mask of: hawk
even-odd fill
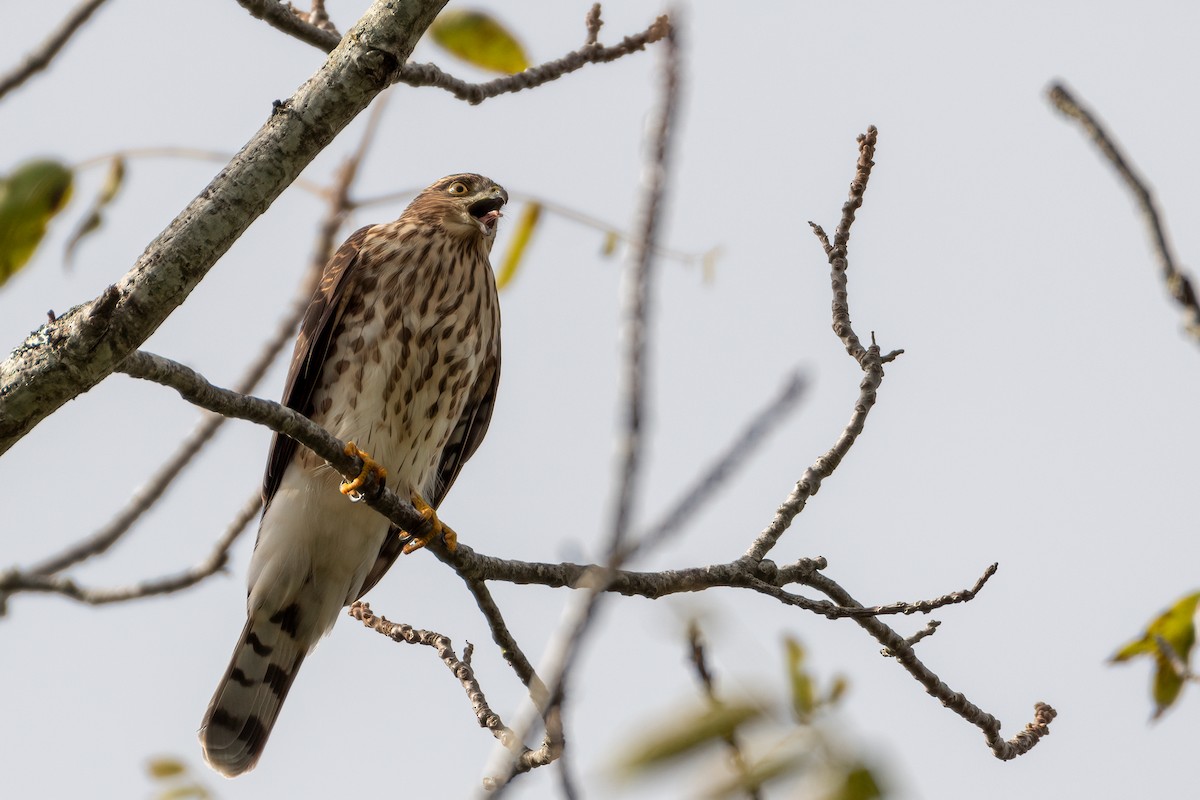
[[[206,761],[220,773],[232,777],[254,768],[302,661],[347,606],[374,586],[400,554],[421,547],[443,530],[434,513],[468,459],[476,451],[489,425],[500,372],[499,306],[489,255],[507,192],[493,181],[473,173],[446,177],[420,192],[397,221],[360,228],[338,249],[325,268],[300,328],[282,402],[327,429],[361,456],[365,465],[359,480],[339,485],[340,476],[322,459],[285,436],[275,435],[263,480],[264,507],[248,579],[247,620],[229,666],[208,707],[199,733]],[[359,488],[370,469],[403,494],[435,525],[425,540],[410,538],[365,504],[352,504],[343,496]],[[453,546],[452,531],[445,529],[447,544]]]

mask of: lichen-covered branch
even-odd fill
[[[149,246],[127,274],[96,299],[75,308],[31,334],[0,366],[0,453],[5,452],[39,422],[69,400],[103,380],[181,304],[218,259],[335,136],[389,84],[396,68],[406,61],[414,46],[446,0],[411,0],[403,3],[377,0],[316,73],[286,101],[264,112],[269,118],[242,150]]]

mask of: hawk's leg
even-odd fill
[[[453,552],[457,549],[457,533],[439,520],[434,509],[417,493],[413,492],[410,499],[412,504],[417,511],[430,525],[428,532],[422,536],[412,536],[410,541],[403,548],[403,554],[409,554],[424,547],[439,536],[443,537],[447,549]]]
[[[383,486],[387,473],[386,469],[377,462],[373,460],[369,454],[359,449],[354,442],[348,442],[344,451],[346,455],[357,457],[364,463],[359,475],[351,481],[344,481],[340,486],[340,491],[355,501],[361,498],[359,491],[373,474],[378,486]]]

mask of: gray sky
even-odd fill
[[[1102,116],[1155,187],[1183,262],[1197,252],[1194,132],[1197,10],[1185,3],[1073,4],[780,4],[753,11],[723,2],[685,5],[686,90],[666,227],[667,242],[684,251],[724,248],[711,282],[696,268],[660,261],[654,318],[652,435],[641,521],[653,520],[797,365],[813,380],[803,407],[681,538],[640,564],[656,569],[727,561],[741,554],[809,463],[832,444],[849,416],[861,375],[830,331],[828,266],[805,221],[834,226],[855,162],[854,136],[873,123],[881,129],[876,169],[850,244],[850,312],[859,332],[908,353],[890,367],[864,436],[772,554],[779,561],[824,554],[830,575],[866,604],[927,598],[969,586],[993,560],[1001,569],[977,601],[936,613],[944,625],[918,652],[943,679],[1018,732],[1042,699],[1059,709],[1052,737],[1012,764],[995,760],[977,730],[941,707],[851,622],[830,622],[741,591],[655,601],[613,597],[576,679],[568,719],[574,766],[590,797],[693,795],[705,780],[696,770],[637,788],[609,783],[606,766],[629,737],[696,701],[681,634],[689,616],[704,617],[723,690],[783,695],[783,636],[800,637],[821,676],[842,672],[852,681],[841,722],[906,798],[1185,795],[1194,784],[1190,754],[1200,703],[1194,696],[1151,727],[1147,664],[1111,669],[1103,661],[1160,609],[1196,585],[1194,442],[1200,441],[1200,350],[1182,334],[1129,197],[1081,134],[1049,109],[1043,89],[1061,76]],[[177,596],[98,610],[32,594],[15,598],[0,625],[0,759],[7,797],[147,797],[146,757],[167,753],[187,759],[222,798],[470,795],[494,744],[433,652],[389,643],[345,619],[305,665],[257,771],[230,782],[202,765],[194,732],[241,627],[250,536],[237,545],[230,573]],[[441,510],[467,544],[497,556],[543,560],[594,558],[612,495],[621,259],[603,259],[599,232],[547,216],[504,305],[504,377],[490,433]],[[0,171],[39,153],[75,162],[120,148],[178,144],[234,152],[322,61],[319,51],[282,36],[229,2],[171,3],[125,0],[107,6],[46,73],[0,103]],[[583,70],[545,88],[468,106],[439,91],[396,88],[359,188],[362,196],[419,186],[464,169],[628,227],[633,213],[659,61],[654,52]],[[170,391],[116,375],[54,415],[0,459],[0,566],[31,563],[108,520],[199,417]],[[321,201],[293,186],[244,236],[145,347],[191,365],[219,384],[233,383],[290,300],[311,248]],[[12,348],[53,309],[61,313],[119,278],[152,239],[217,172],[214,163],[139,159],[100,233],[84,243],[70,272],[60,267],[62,242],[103,178],[89,171],[34,263],[0,293],[0,342]],[[92,586],[118,584],[197,563],[259,480],[269,438],[265,429],[234,422],[135,533],[76,577]],[[403,559],[368,598],[378,613],[477,644],[475,666],[493,707],[508,719],[523,695],[460,581],[428,554]],[[586,2],[506,3],[502,15],[540,62],[581,43]],[[559,620],[566,592],[500,585],[493,589],[525,651],[538,655]],[[73,2],[6,7],[0,42],[5,69],[46,34]],[[606,41],[646,27],[659,6],[629,2],[606,5]],[[304,175],[323,183],[359,139],[360,119]],[[517,797],[550,797],[555,783],[548,769],[523,780]],[[329,12],[344,30],[367,3],[334,2]],[[423,43],[414,56],[475,76]],[[279,366],[257,393],[277,398],[285,371]],[[357,216],[354,225],[395,217],[401,204]]]

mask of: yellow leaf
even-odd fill
[[[439,15],[429,29],[433,41],[452,54],[477,67],[498,73],[511,74],[523,71],[530,66],[522,47],[512,34],[494,18],[482,11],[468,10],[450,10]]]
[[[66,205],[70,198],[73,182],[73,173],[69,168],[57,162],[46,160],[25,162],[0,184],[0,286],[29,261],[43,237],[50,219]]]
[[[68,266],[72,263],[74,252],[80,241],[86,236],[100,228],[102,221],[102,210],[113,201],[120,190],[125,176],[125,162],[123,158],[117,157],[112,161],[104,184],[88,212],[67,241],[64,250],[64,258]]]
[[[606,257],[610,257],[615,253],[619,240],[619,235],[614,231],[606,231],[600,254]]]
[[[503,289],[514,277],[540,217],[542,209],[541,203],[529,202],[523,208],[520,216],[515,226],[512,240],[497,275],[496,281],[498,289]]]
[[[723,740],[743,725],[761,716],[764,712],[760,705],[752,703],[727,704],[721,703],[710,706],[702,711],[675,715],[675,721],[670,725],[643,737],[632,746],[627,754],[619,761],[619,769],[628,774],[639,772],[677,759],[713,742]]]
[[[1181,598],[1167,610],[1151,621],[1144,633],[1119,649],[1110,660],[1115,663],[1127,661],[1138,656],[1147,656],[1155,660],[1156,670],[1152,691],[1156,707],[1153,716],[1157,718],[1178,699],[1184,684],[1184,679],[1177,669],[1176,660],[1187,670],[1196,640],[1195,616],[1200,597],[1200,591]],[[1174,658],[1164,651],[1164,646],[1173,652]]]
[[[163,779],[172,777],[183,774],[186,770],[186,766],[180,761],[171,757],[165,756],[151,759],[147,764],[147,770],[152,778],[159,779]]]

